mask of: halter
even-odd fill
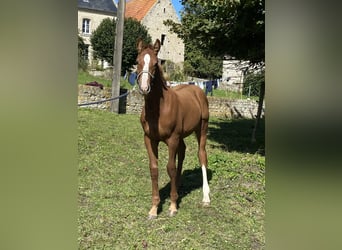
[[[140,89],[139,78],[141,74],[146,73],[153,79],[154,79],[154,75],[148,71],[144,70],[142,70],[137,76],[136,81],[137,79],[137,83],[139,87],[139,93],[142,94],[143,94],[142,90]],[[147,95],[151,90],[152,80],[148,86]]]

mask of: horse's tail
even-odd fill
[[[202,120],[209,120],[209,103],[207,97],[203,91],[202,89],[198,88],[197,92],[196,90],[196,94],[199,104],[200,104],[201,112],[201,116]]]

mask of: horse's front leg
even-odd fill
[[[158,185],[158,146],[159,142],[151,140],[150,138],[145,135],[144,138],[146,148],[148,153],[149,159],[149,165],[151,178],[152,186],[152,206],[149,212],[148,218],[151,219],[155,219],[157,216],[158,206],[160,202],[159,190]]]
[[[169,159],[167,165],[167,171],[170,178],[171,188],[170,195],[170,199],[171,201],[169,211],[169,215],[172,216],[176,215],[177,211],[177,201],[178,197],[177,186],[177,179],[176,158],[176,154],[178,150],[179,143],[179,139],[172,138],[167,141],[167,142],[169,154]]]

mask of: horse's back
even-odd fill
[[[188,114],[192,116],[194,116],[197,112],[200,116],[202,120],[203,119],[207,120],[209,117],[208,101],[206,96],[203,90],[197,86],[193,85],[179,85],[173,88],[178,97],[179,103],[183,106],[183,110]]]

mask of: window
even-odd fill
[[[82,33],[85,34],[90,34],[90,19],[83,19],[82,24]]]
[[[162,34],[161,37],[161,45],[163,45],[165,40],[166,35],[164,34]]]

